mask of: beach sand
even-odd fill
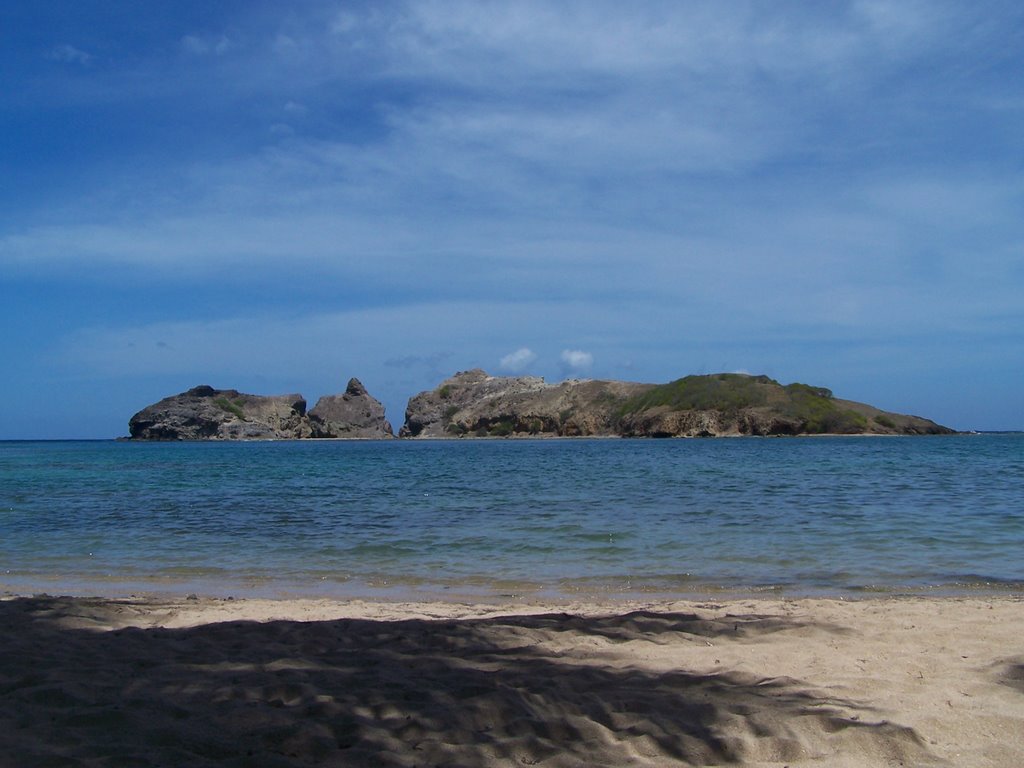
[[[390,603],[365,601],[57,598],[45,596],[0,599],[0,766],[469,766],[496,765],[584,766],[745,765],[756,766],[1024,766],[1024,600],[1015,597],[826,599],[524,604]]]

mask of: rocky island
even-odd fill
[[[734,374],[688,376],[663,385],[597,380],[571,380],[549,385],[540,377],[496,377],[477,369],[456,374],[431,391],[421,393],[410,399],[400,437],[570,436],[675,437],[746,435],[872,434],[948,434],[954,431],[927,419],[888,412],[860,403],[835,398],[830,390],[797,383],[784,386],[769,377]]]
[[[874,434],[888,435],[949,434],[954,431],[925,418],[887,412],[862,403],[836,398],[829,389],[797,383],[784,385],[768,377],[729,373],[689,376],[661,385],[608,380],[568,380],[553,385],[533,376],[493,376],[480,369],[457,373],[433,389],[410,398],[399,436],[407,438],[546,437],[701,437],[751,435]],[[322,397],[308,413],[302,395],[261,396],[200,386],[164,399],[137,412],[129,422],[130,436],[140,440],[226,440],[347,438],[378,439],[395,437],[381,405],[356,378],[350,380],[344,393]]]
[[[139,411],[129,421],[130,438],[144,440],[228,440],[334,438],[390,438],[394,436],[391,425],[385,418],[383,405],[369,394],[359,380],[352,378],[343,394],[322,397],[307,414],[305,398],[298,394],[264,396],[241,393],[234,389],[222,390],[203,385],[164,399]]]

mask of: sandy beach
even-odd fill
[[[397,603],[323,600],[119,599],[36,596],[0,600],[0,766],[266,766],[699,765],[800,766],[1024,766],[1024,600],[1015,597],[827,599],[525,604]]]

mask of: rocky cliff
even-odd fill
[[[204,385],[164,399],[139,411],[129,420],[129,433],[134,440],[236,440],[326,438],[373,438],[393,436],[390,424],[385,420],[383,406],[369,394],[358,380],[352,378],[344,394],[321,398],[314,410],[307,413],[305,399],[299,394],[264,396],[241,393],[236,390],[220,390]]]
[[[479,368],[452,376],[434,390],[418,394],[409,401],[405,423],[399,434],[404,437],[503,436],[514,434],[563,436],[607,435],[615,434],[616,411],[620,403],[649,389],[649,385],[622,382],[569,380],[558,384],[548,384],[540,377],[494,377]]]
[[[345,393],[321,397],[308,415],[322,434],[313,436],[365,438],[385,438],[394,437],[391,425],[386,419],[383,405],[370,395],[358,379],[353,378],[349,381]]]
[[[927,419],[885,412],[867,405],[835,398],[828,389],[800,384],[782,385],[768,377],[733,374],[690,376],[662,385],[615,381],[573,380],[551,385],[536,377],[494,377],[479,369],[456,374],[431,391],[419,393],[409,401],[402,437],[528,436],[622,436],[659,437],[747,435],[856,434],[940,434],[953,432]]]

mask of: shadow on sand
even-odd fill
[[[1017,690],[1024,694],[1024,661],[1018,660],[1005,664],[999,676],[1000,682]]]
[[[746,615],[711,622],[688,614],[637,613],[592,619],[559,614],[465,620],[227,622],[182,629],[128,627],[111,631],[69,627],[68,618],[88,619],[101,628],[114,601],[35,598],[0,601],[0,766],[116,765],[337,766],[529,765],[562,766],[645,764],[715,765],[751,761],[793,762],[852,750],[875,755],[879,764],[930,765],[930,757],[913,730],[881,721],[852,702],[816,695],[795,679],[755,679],[736,673],[697,674],[683,669],[660,672],[625,663],[641,659],[647,644],[748,642],[799,626],[776,617]],[[626,656],[610,654],[628,641],[638,646]]]

